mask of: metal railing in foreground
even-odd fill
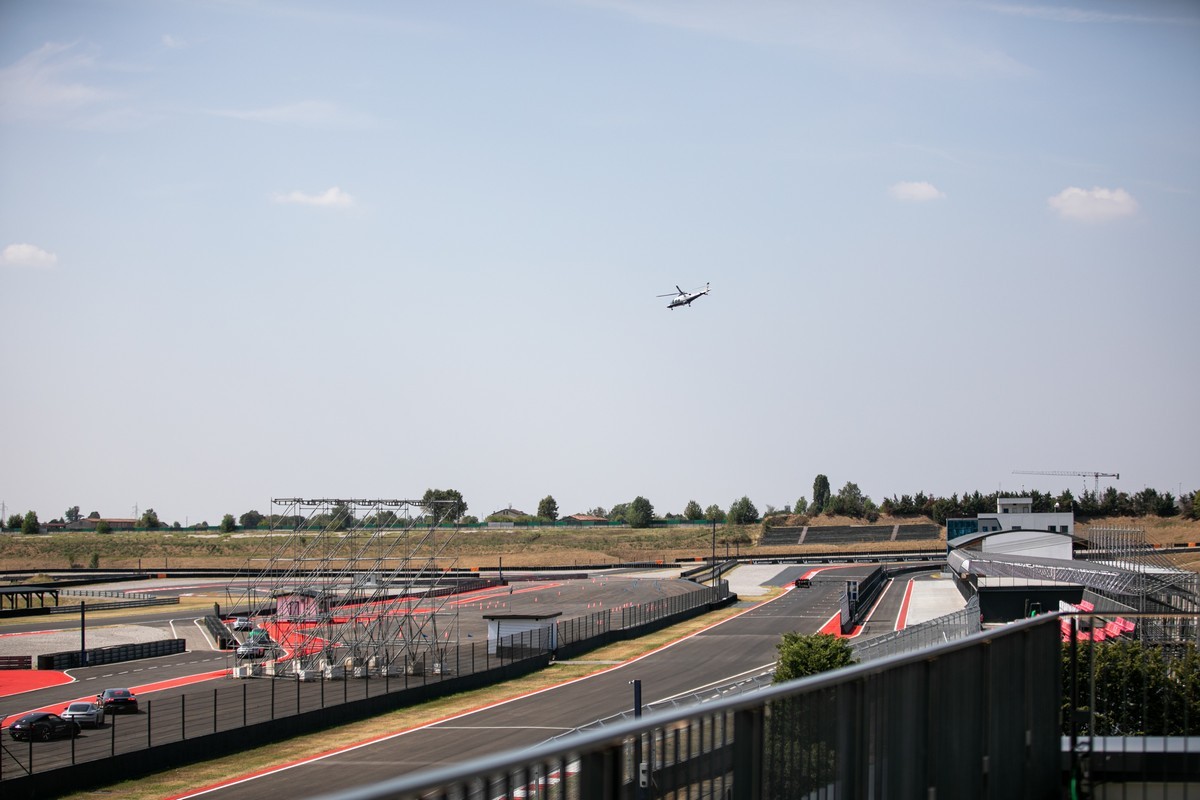
[[[1083,601],[1080,612],[1058,614],[1062,642],[1064,710],[1063,750],[1069,755],[1071,796],[1200,797],[1200,613],[1155,614],[1119,611],[1102,612]]]
[[[688,709],[664,711],[571,738],[324,796],[323,800],[384,800],[536,797],[587,800],[614,798],[728,798],[735,800],[793,797],[1059,798],[1061,791],[1060,738],[1061,654],[1057,619],[1045,616],[915,653],[889,657]]]

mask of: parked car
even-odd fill
[[[69,704],[60,715],[65,719],[87,727],[97,728],[103,726],[105,721],[105,707],[97,702],[77,701]]]
[[[266,655],[266,651],[264,647],[256,644],[247,643],[239,646],[236,651],[235,656],[239,659],[251,658],[254,659],[262,658]]]
[[[56,714],[45,712],[34,712],[22,716],[11,725],[9,729],[11,737],[15,740],[32,740],[47,741],[54,738],[72,738],[80,734],[80,727],[77,723],[67,720]]]
[[[254,624],[248,617],[234,617],[232,625],[232,629],[235,631],[252,631],[256,628]]]
[[[119,688],[109,688],[97,695],[97,701],[108,713],[138,713],[138,702],[136,697],[129,689]]]

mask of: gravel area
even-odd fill
[[[80,635],[78,629],[42,632],[7,634],[0,635],[0,656],[33,656],[79,649]],[[172,638],[169,629],[136,625],[118,625],[112,626],[87,627],[85,638],[87,649],[161,640]]]

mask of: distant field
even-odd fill
[[[0,561],[5,569],[63,569],[75,566],[150,570],[177,567],[239,568],[271,553],[281,539],[252,532],[225,533],[165,532],[62,533],[34,535],[0,534]],[[627,528],[463,529],[455,538],[449,554],[458,568],[492,568],[502,561],[507,568],[596,564],[636,561],[664,561],[705,557],[711,553],[713,533],[708,527],[632,529]],[[1200,522],[1175,519],[1144,518],[1095,520],[1077,525],[1077,531],[1085,534],[1089,527],[1143,528],[1152,544],[1169,546],[1200,541]],[[757,547],[761,526],[753,525],[733,529],[717,525],[717,555],[760,552],[801,554],[831,548],[820,544]],[[934,540],[839,545],[838,549],[853,551],[944,547],[944,531]],[[821,516],[814,525],[856,525],[862,521]],[[911,524],[929,520],[880,518],[874,525]],[[723,543],[745,537],[752,544]],[[1200,559],[1184,559],[1193,570]]]

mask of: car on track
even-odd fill
[[[66,720],[74,722],[81,726],[96,728],[103,727],[105,720],[105,707],[98,702],[80,701],[69,703],[60,715]]]
[[[245,658],[256,659],[263,658],[266,654],[266,648],[260,645],[251,643],[246,643],[239,646],[235,653],[235,657],[239,659],[247,659]]]
[[[107,713],[138,713],[138,702],[136,696],[127,688],[109,688],[97,695],[97,703],[103,707]]]
[[[55,738],[73,738],[79,735],[80,727],[77,723],[64,719],[59,715],[47,712],[33,712],[22,716],[9,727],[10,736],[15,740],[40,741],[48,741]]]
[[[247,617],[234,617],[232,623],[232,629],[235,631],[253,631],[255,627],[254,623]]]

